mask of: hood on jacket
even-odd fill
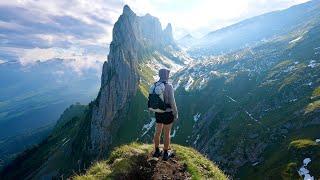
[[[160,81],[168,81],[170,72],[170,70],[166,69],[160,69],[159,72]]]

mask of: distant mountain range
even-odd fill
[[[230,26],[211,32],[199,39],[192,38],[191,41],[182,42],[179,40],[178,42],[184,46],[189,47],[189,53],[194,56],[209,55],[216,55],[231,52],[246,47],[255,45],[263,42],[268,39],[271,39],[275,37],[288,34],[300,28],[304,30],[312,24],[316,24],[320,13],[319,10],[319,0],[314,0],[309,2],[291,7],[285,10],[271,12],[245,20]]]
[[[20,152],[43,139],[50,131],[54,126],[60,115],[68,106],[77,102],[87,104],[94,96],[98,92],[99,84],[99,71],[92,69],[84,72],[80,75],[69,66],[69,60],[55,59],[43,62],[36,62],[35,64],[23,65],[18,62],[11,61],[0,64],[0,126],[0,158],[5,163],[12,159],[16,153]]]
[[[185,49],[191,48],[194,44],[195,42],[196,44],[197,39],[192,36],[191,34],[188,34],[184,36],[178,40],[177,41],[178,45],[179,45],[183,48],[187,48]]]
[[[170,24],[163,30],[158,19],[148,14],[144,16],[137,16],[128,6],[124,6],[123,13],[113,27],[113,37],[107,62],[103,65],[100,90],[97,96],[88,106],[76,105],[69,107],[63,114],[50,135],[38,145],[23,153],[1,172],[1,176],[8,180],[18,177],[43,178],[67,177],[75,172],[80,173],[96,160],[106,159],[113,148],[134,141],[151,143],[154,130],[155,119],[146,107],[149,86],[157,79],[156,74],[158,69],[163,67],[172,69],[174,73],[172,77],[180,118],[174,125],[171,136],[173,142],[193,147],[213,161],[229,176],[236,179],[297,179],[311,177],[317,180],[320,176],[320,139],[319,134],[320,126],[320,1],[317,0],[298,5],[285,10],[269,13],[240,22],[236,24],[208,34],[205,38],[198,40],[188,36],[178,41],[180,45],[186,44],[188,55],[173,41]]]

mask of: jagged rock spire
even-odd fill
[[[126,106],[130,100],[135,94],[138,88],[139,80],[140,79],[137,68],[139,61],[145,57],[148,50],[153,49],[163,49],[165,46],[174,44],[172,36],[172,28],[170,23],[165,30],[162,30],[161,24],[158,18],[148,15],[140,17],[133,12],[128,5],[125,5],[123,9],[123,13],[115,24],[113,30],[113,39],[110,45],[110,52],[108,56],[108,61],[104,63],[102,72],[101,83],[101,87],[95,104],[92,111],[91,130],[91,138],[92,152],[101,156],[102,158],[110,149],[114,133],[111,132],[116,130],[119,126],[121,115],[126,114]]]
[[[164,30],[164,36],[166,43],[171,44],[175,43],[174,42],[174,40],[172,32],[172,27],[171,23],[168,23],[165,29]]]
[[[172,27],[171,23],[168,23],[164,31],[168,36],[172,36]]]
[[[123,8],[123,13],[121,14],[126,15],[130,16],[135,15],[135,14],[128,5],[125,5]]]

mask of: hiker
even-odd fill
[[[168,82],[170,70],[166,69],[159,69],[159,81],[155,82],[151,87],[149,93],[149,97],[148,104],[149,110],[155,112],[156,124],[154,138],[153,137],[154,145],[154,152],[153,157],[159,157],[162,155],[162,151],[160,151],[159,147],[161,134],[163,129],[164,133],[164,141],[163,156],[163,160],[168,160],[172,154],[170,150],[170,133],[173,122],[178,119],[178,113],[174,96],[174,90],[171,84]]]

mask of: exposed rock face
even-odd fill
[[[171,23],[168,23],[167,27],[164,29],[165,36],[163,37],[165,38],[164,41],[169,44],[174,44],[171,42],[174,42],[174,39],[172,33],[172,27]],[[175,44],[174,45],[175,47]]]
[[[137,90],[140,77],[139,76],[137,68],[138,63],[142,60],[145,54],[155,49],[162,48],[170,44],[174,44],[172,36],[172,29],[170,24],[164,32],[158,19],[148,14],[142,17],[137,16],[127,5],[123,8],[123,13],[115,24],[113,31],[113,40],[110,45],[110,52],[108,56],[108,61],[104,63],[101,81],[101,88],[92,112],[91,131],[92,152],[95,154],[102,155],[108,152],[109,149],[112,142],[112,135],[110,132],[111,128],[113,130],[112,122],[121,114],[125,113],[123,110],[126,105],[135,94]]]

